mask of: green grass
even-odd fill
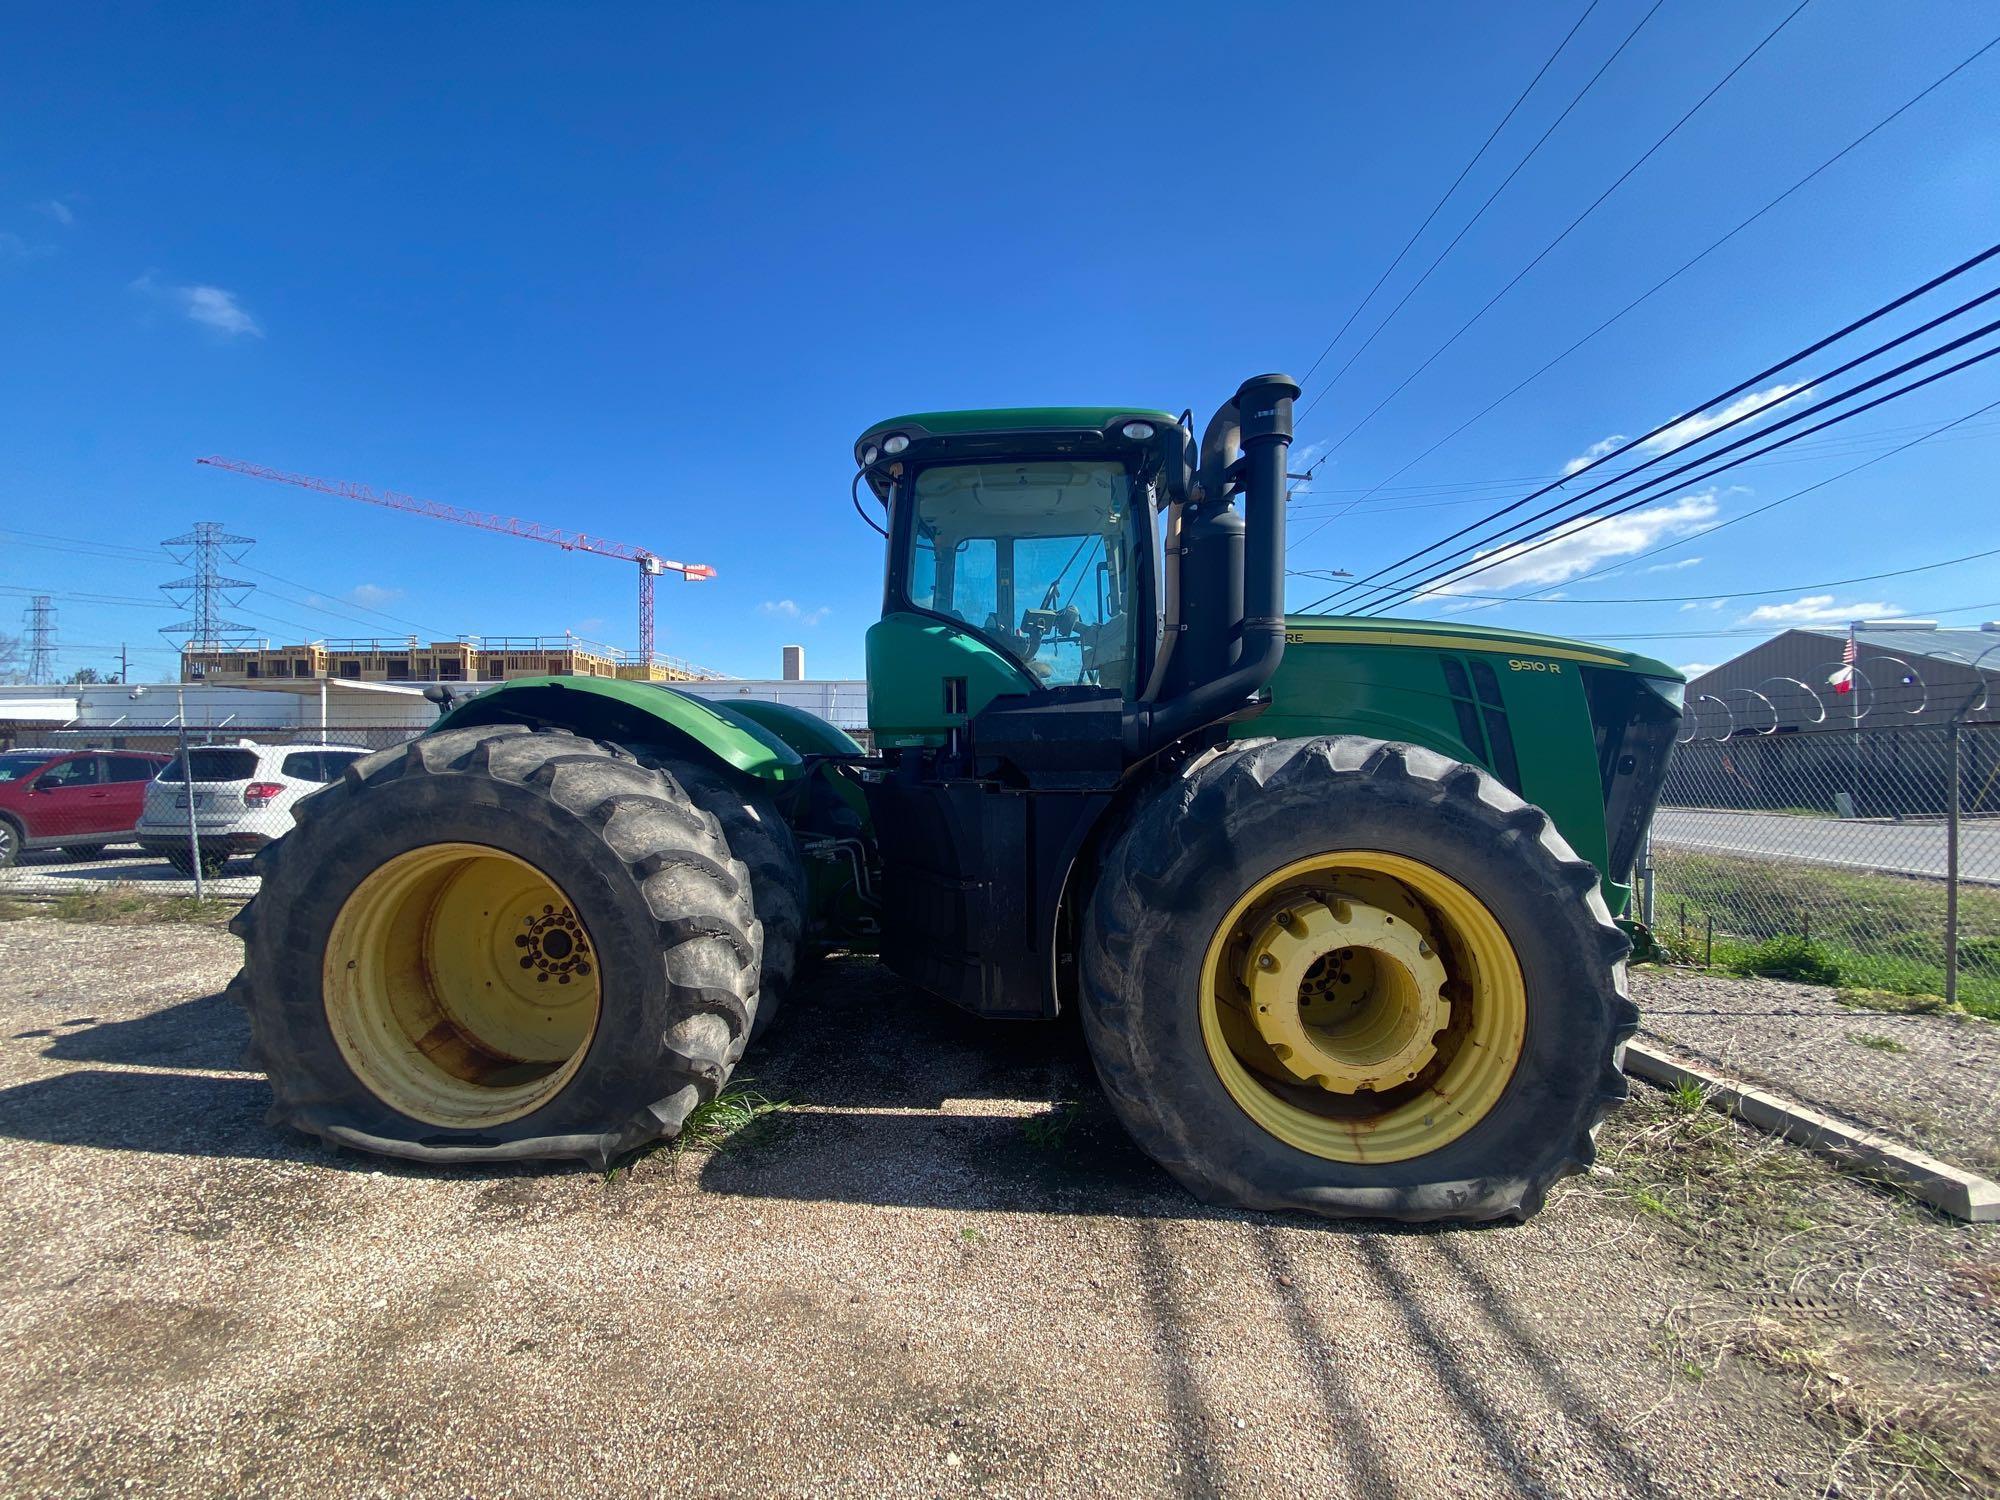
[[[1891,1037],[1877,1033],[1849,1032],[1846,1036],[1846,1041],[1871,1050],[1900,1054],[1907,1053],[1910,1049],[1901,1042]]]
[[[722,1090],[715,1098],[696,1107],[687,1117],[673,1147],[676,1152],[692,1149],[716,1149],[733,1140],[741,1142],[752,1128],[789,1108],[785,1101],[775,1101],[753,1089],[736,1084]],[[756,1132],[760,1139],[769,1135],[768,1129]]]
[[[1719,969],[1905,996],[1940,996],[1944,988],[1945,885],[1937,881],[1661,848],[1657,852],[1656,936],[1671,957],[1680,962],[1710,962]],[[1959,1002],[1968,1013],[2000,1021],[2000,888],[1960,886]],[[1714,934],[1712,957],[1707,934],[1712,919]]]
[[[243,906],[241,898],[209,898],[203,901],[187,895],[159,895],[115,883],[86,890],[64,893],[46,898],[0,900],[0,920],[17,920],[36,917],[111,925],[145,925],[157,923],[190,923],[210,926],[223,924]]]
[[[1069,1134],[1081,1114],[1081,1107],[1076,1101],[1064,1101],[1054,1105],[1048,1113],[1027,1118],[1022,1123],[1023,1133],[1029,1144],[1041,1150],[1060,1151],[1065,1148]]]

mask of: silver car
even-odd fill
[[[137,841],[185,875],[193,874],[197,857],[205,874],[219,873],[232,855],[252,852],[279,837],[291,827],[293,806],[301,799],[338,778],[347,765],[369,753],[366,748],[336,745],[269,745],[241,742],[234,745],[194,746],[187,751],[193,778],[185,776],[178,756],[147,786],[144,809],[136,826]]]

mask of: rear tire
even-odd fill
[[[717,827],[671,779],[620,749],[559,731],[504,724],[446,731],[355,761],[341,782],[299,803],[294,830],[257,854],[262,889],[231,926],[246,942],[246,966],[232,989],[250,1015],[254,1052],[272,1081],[272,1120],[360,1150],[437,1163],[574,1158],[602,1168],[621,1155],[677,1132],[691,1110],[718,1094],[741,1053],[754,1015],[761,940],[742,863],[732,859]]]
[[[790,828],[770,800],[707,766],[680,760],[660,762],[698,808],[715,817],[730,853],[747,867],[754,912],[764,931],[755,1018],[750,1035],[753,1041],[767,1033],[793,989],[800,964],[804,936],[807,893],[805,870]]]
[[[1624,990],[1625,937],[1609,919],[1594,866],[1571,852],[1546,816],[1476,768],[1409,746],[1341,736],[1230,746],[1153,790],[1106,849],[1082,937],[1082,1015],[1087,1039],[1112,1107],[1141,1146],[1202,1199],[1233,1206],[1412,1221],[1525,1218],[1540,1208],[1549,1185],[1591,1163],[1595,1126],[1626,1094],[1620,1055],[1638,1017]]]

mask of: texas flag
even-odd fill
[[[1855,664],[1857,657],[1857,643],[1851,632],[1843,649],[1842,665],[1831,674],[1829,682],[1836,694],[1848,694],[1854,690]]]

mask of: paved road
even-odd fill
[[[1895,822],[1663,808],[1655,815],[1654,837],[1658,844],[1720,852],[1778,857],[1808,863],[1942,878],[1946,872],[1946,835],[1943,822]],[[2000,885],[2000,828],[1988,823],[1967,823],[1961,830],[1960,871],[1964,881]]]

